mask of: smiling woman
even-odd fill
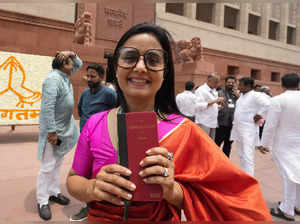
[[[163,82],[163,72],[165,65],[164,52],[158,40],[152,35],[147,33],[135,35],[126,41],[123,46],[117,52],[118,57],[117,78],[119,88],[125,96],[126,100],[132,102],[127,106],[134,107],[138,106],[143,108],[136,110],[147,110],[152,111],[154,107],[155,97]],[[129,111],[134,108],[128,108]]]
[[[159,147],[152,148],[147,151],[144,159],[140,160],[141,171],[139,175],[146,184],[157,184],[161,186],[163,195],[162,200],[157,202],[132,202],[129,210],[128,221],[152,222],[165,221],[181,221],[180,210],[183,209],[188,221],[232,221],[271,220],[269,213],[261,194],[257,181],[234,166],[230,161],[208,136],[193,122],[181,116],[176,106],[174,94],[174,70],[172,56],[172,39],[167,31],[158,26],[150,24],[140,24],[133,27],[122,36],[115,49],[110,71],[115,79],[119,103],[118,108],[96,114],[89,119],[82,131],[77,146],[72,168],[67,179],[67,186],[71,195],[80,200],[88,203],[90,221],[121,221],[124,211],[124,203],[122,199],[131,200],[137,186],[123,176],[131,176],[132,171],[125,167],[118,164],[118,156],[117,113],[155,111],[158,122],[157,129],[159,141]]]

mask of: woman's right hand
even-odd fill
[[[107,165],[102,167],[98,173],[95,179],[92,180],[89,188],[88,189],[87,193],[92,200],[102,201],[106,201],[116,205],[124,205],[122,198],[129,200],[133,199],[132,198],[132,193],[136,188],[135,184],[134,184],[122,176],[130,176],[132,172],[125,167],[121,166],[117,164]]]

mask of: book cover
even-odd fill
[[[140,161],[146,157],[146,151],[153,147],[157,147],[158,145],[157,120],[155,112],[131,112],[133,113],[118,114],[118,119],[119,141],[119,156],[120,164],[129,168],[132,172],[129,180],[136,184],[136,189],[133,195],[133,201],[158,201],[162,199],[162,190],[160,185],[152,184],[145,184],[142,179],[138,174],[141,170],[143,168],[139,166]]]

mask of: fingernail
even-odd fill
[[[143,175],[143,171],[140,171],[139,174],[141,177]]]
[[[132,198],[132,195],[131,194],[127,194],[127,198],[130,199]]]
[[[141,166],[142,166],[144,162],[142,161],[138,164]]]
[[[152,151],[150,149],[145,152],[148,154]]]
[[[126,170],[126,174],[130,175],[132,172],[130,170]]]
[[[124,205],[124,202],[122,201],[120,201],[120,205]]]
[[[135,184],[131,184],[130,187],[133,191],[134,190],[136,189],[136,185]]]

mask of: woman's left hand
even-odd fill
[[[138,173],[143,179],[144,182],[148,184],[160,184],[163,190],[163,198],[166,199],[168,198],[170,193],[173,192],[175,183],[174,176],[174,170],[175,166],[172,160],[172,153],[169,153],[167,149],[162,147],[156,147],[148,150],[146,153],[147,156],[140,162],[140,166],[144,169]]]

